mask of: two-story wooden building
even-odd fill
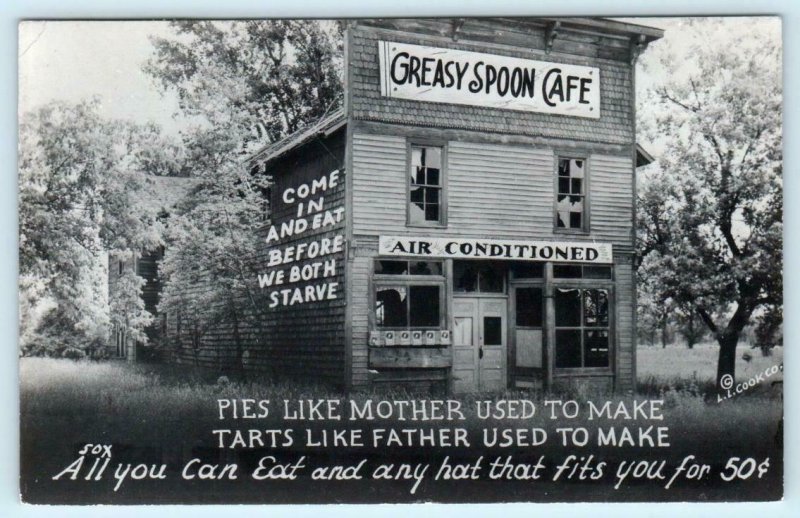
[[[352,388],[381,383],[447,387],[452,392],[532,387],[628,391],[635,384],[635,288],[633,271],[635,168],[644,157],[635,140],[635,59],[648,43],[662,36],[658,29],[603,19],[578,18],[546,19],[541,18],[359,20],[349,24],[345,34],[345,105],[316,124],[253,155],[252,167],[273,177],[271,238],[267,237],[264,273],[284,269],[283,285],[264,282],[261,290],[272,291],[269,346],[247,353],[251,366],[266,365],[299,375],[324,378]],[[292,233],[289,227],[304,218],[309,230]]]

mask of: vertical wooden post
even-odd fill
[[[555,365],[555,309],[553,275],[553,263],[549,262],[545,264],[544,273],[545,287],[544,291],[545,307],[545,330],[544,334],[545,340],[545,357],[543,363],[545,370],[545,389],[550,392],[553,387],[553,373]]]

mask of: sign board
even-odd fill
[[[380,255],[431,258],[484,259],[533,261],[576,262],[608,264],[613,263],[612,245],[607,243],[544,241],[524,241],[481,239],[463,239],[428,237],[379,236],[379,251]]]
[[[466,51],[383,41],[379,41],[379,52],[381,95],[385,97],[431,102],[479,106],[483,107],[565,115],[596,119],[600,117],[600,68],[555,63]]]

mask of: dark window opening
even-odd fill
[[[538,262],[511,262],[511,271],[515,279],[541,279],[544,275],[544,263]]]
[[[542,288],[534,287],[528,288],[516,288],[516,323],[517,327],[529,327],[542,328],[543,319]]]
[[[604,367],[610,366],[610,319],[609,290],[598,289],[557,288],[555,296],[556,329],[555,362],[557,368]]]
[[[391,276],[376,281],[375,294],[375,326],[379,328],[439,328],[442,323],[442,315],[444,287],[443,263],[435,261],[398,260],[379,260],[374,261],[374,270],[377,276]],[[431,277],[423,281],[415,276]]]

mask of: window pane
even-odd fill
[[[425,197],[427,203],[431,203],[438,204],[439,202],[439,188],[426,188],[425,191],[426,192]]]
[[[569,327],[577,327],[581,325],[581,303],[580,290],[576,289],[569,289],[557,288],[555,296],[555,300],[556,326]]]
[[[409,286],[410,315],[410,327],[437,327],[440,323],[440,290],[438,286]]]
[[[559,176],[570,176],[570,161],[567,159],[559,159],[558,172]]]
[[[419,166],[423,164],[422,160],[422,156],[423,148],[419,147],[412,147],[411,154],[412,152],[411,163],[412,166]]]
[[[410,190],[410,201],[413,203],[419,203],[421,208],[424,201],[424,195],[425,189],[421,187],[415,187]]]
[[[418,166],[412,175],[412,184],[416,184],[421,185],[425,183],[425,168],[421,166]]]
[[[465,261],[453,261],[454,274],[453,277],[454,290],[458,292],[473,292],[477,291],[478,285],[478,279],[477,270],[472,262]]]
[[[483,321],[484,329],[484,345],[502,345],[502,317],[484,317]]]
[[[574,194],[582,194],[582,180],[580,179],[572,179],[571,182],[571,191],[568,191]],[[567,191],[561,191],[564,192],[569,192]]]
[[[585,161],[580,159],[570,160],[570,176],[580,178],[584,178],[584,167]]]
[[[442,263],[430,261],[412,261],[410,264],[410,275],[442,275]]]
[[[429,221],[438,222],[439,220],[439,208],[438,204],[431,204],[425,206],[425,221]]]
[[[425,162],[423,163],[428,167],[434,168],[438,169],[441,168],[441,148],[437,147],[426,147],[424,157]]]
[[[398,286],[398,287],[379,287],[376,294],[376,325],[379,327],[407,327],[407,292],[405,287]]]
[[[440,170],[437,168],[429,167],[427,170],[427,184],[430,185],[436,186],[440,185]]]
[[[586,330],[584,336],[584,357],[585,367],[609,367],[609,339],[607,330]]]
[[[543,314],[542,307],[542,288],[516,288],[516,325],[523,327],[542,327]]]
[[[408,274],[408,261],[386,260],[379,260],[375,262],[375,274],[390,275],[404,275]]]
[[[611,267],[601,266],[584,266],[584,270],[583,272],[584,278],[593,279],[611,279]]]
[[[557,214],[557,226],[560,228],[566,228],[566,223],[569,219],[569,215],[568,211],[558,211]]]
[[[511,264],[511,269],[514,275],[514,278],[520,279],[527,278],[534,278],[538,279],[543,277],[543,272],[544,268],[543,263],[533,262],[515,262]]]
[[[578,330],[556,330],[556,342],[555,361],[556,367],[561,368],[581,367],[581,332]]]
[[[608,290],[593,289],[584,291],[584,326],[608,327],[609,323]]]
[[[424,204],[420,203],[410,203],[409,206],[409,221],[412,223],[422,223],[426,222],[425,217]]]
[[[570,179],[567,177],[559,177],[558,182],[558,192],[561,193],[570,193]]]
[[[505,269],[500,265],[493,263],[483,263],[479,271],[479,291],[485,293],[504,293],[504,285]]]
[[[582,228],[582,212],[570,212],[570,228]]]
[[[555,278],[581,278],[582,274],[581,266],[577,265],[561,265],[557,264],[553,266],[553,273]]]

